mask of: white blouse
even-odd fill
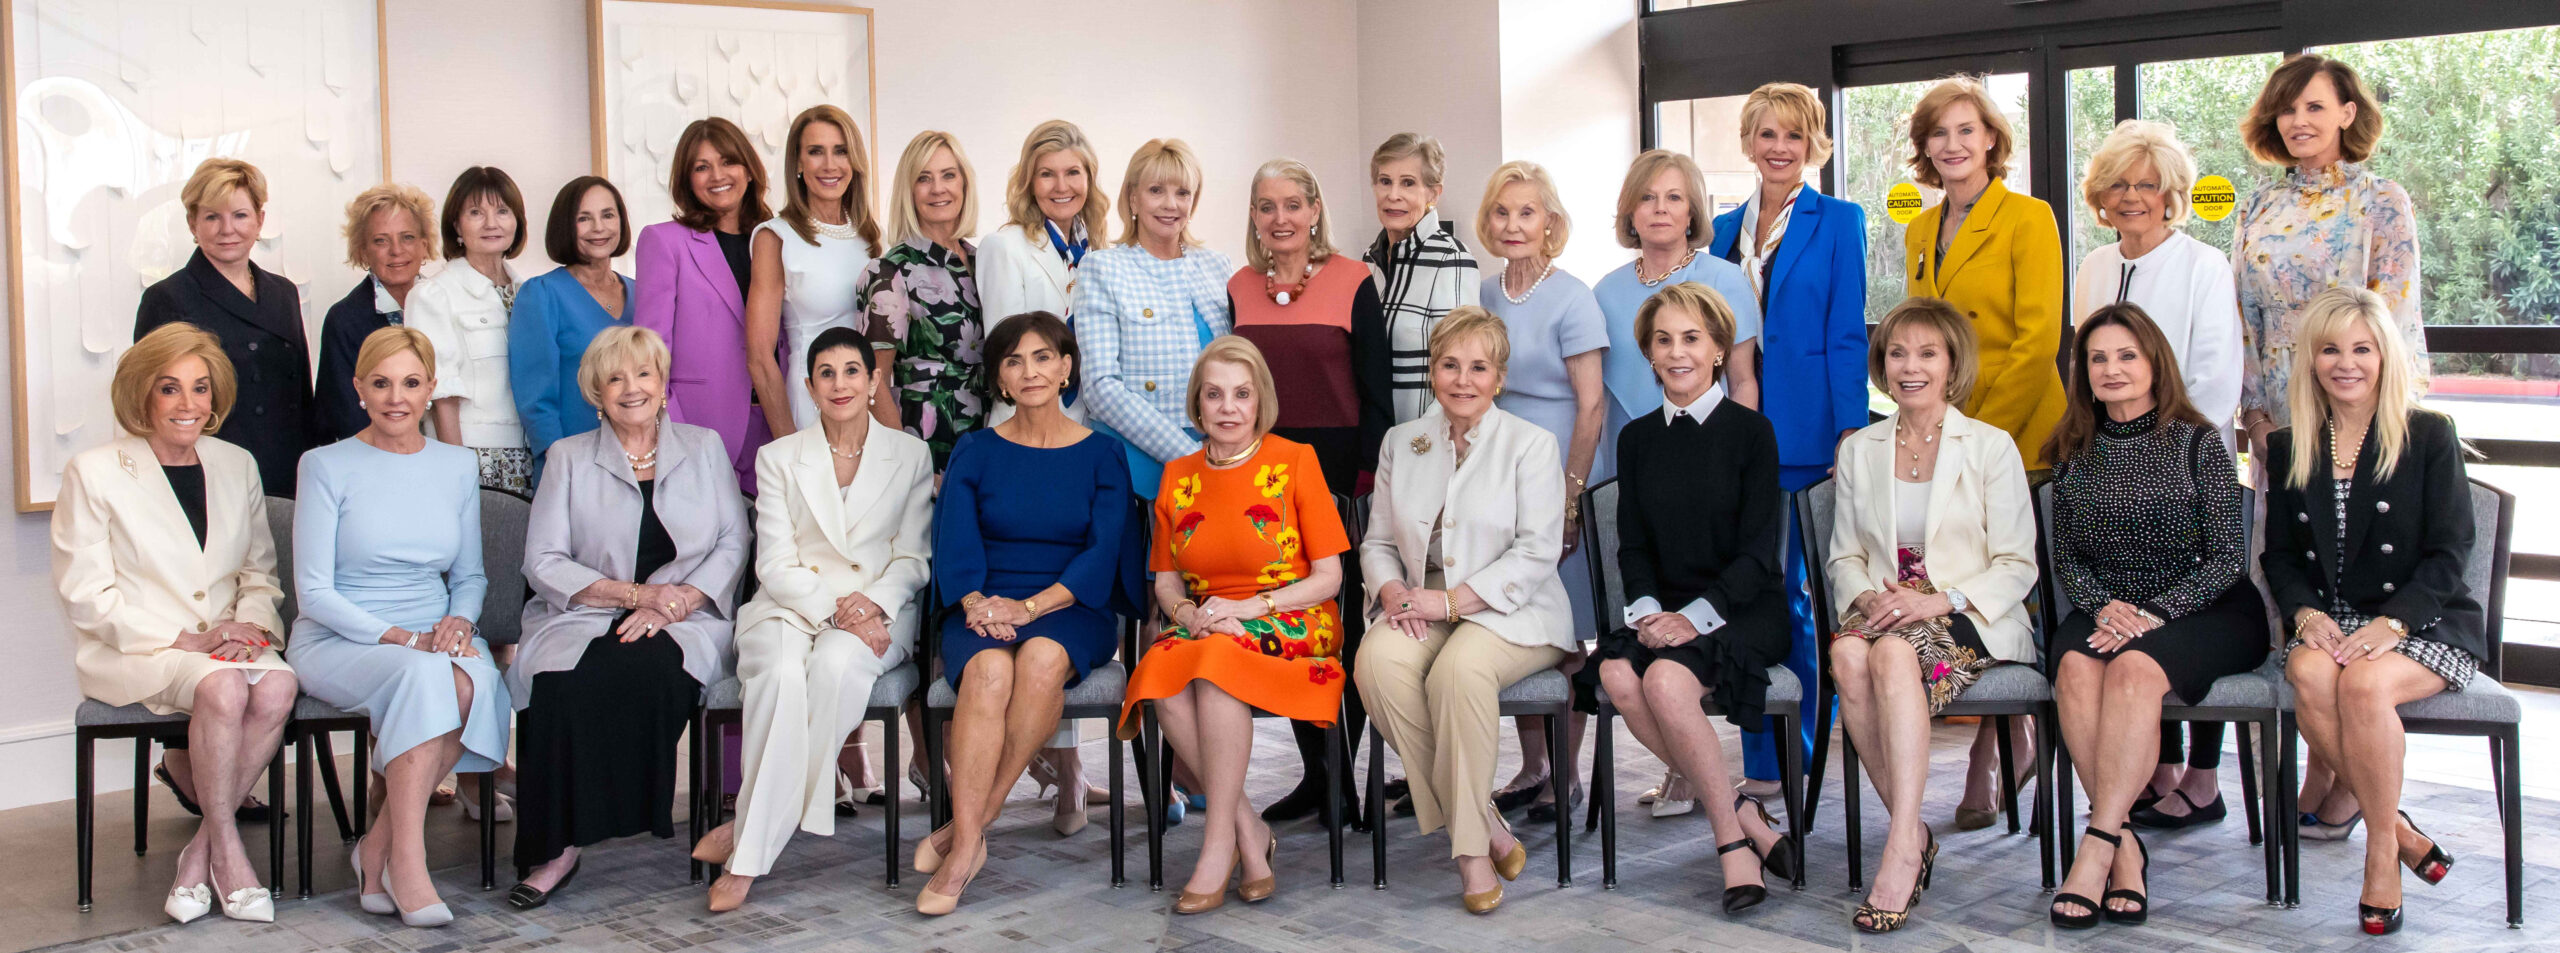
[[[433,399],[460,398],[461,445],[475,448],[519,448],[528,446],[512,393],[509,360],[509,311],[497,286],[464,259],[451,259],[436,275],[419,280],[409,296],[403,323],[425,334],[436,353]],[[511,285],[521,286],[521,278],[510,262],[504,266]]]
[[[773,232],[781,242],[781,262],[785,277],[780,330],[787,354],[781,371],[795,428],[816,427],[820,416],[805,384],[809,347],[817,336],[833,326],[861,330],[864,322],[853,310],[858,278],[873,258],[872,250],[858,234],[838,239],[819,231],[816,245],[802,239],[786,220],[777,217],[758,225],[757,232]]]
[[[2094,249],[2082,262],[2075,277],[2072,297],[2074,326],[2099,307],[2125,300],[2141,307],[2168,340],[2192,405],[2218,428],[2227,448],[2232,446],[2245,372],[2243,331],[2233,269],[2223,252],[2181,230],[2173,232],[2162,244],[2136,259],[2125,259],[2120,242]]]

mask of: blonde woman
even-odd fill
[[[2406,866],[2431,885],[2442,881],[2455,861],[2400,811],[2405,737],[2397,706],[2444,691],[2460,691],[2475,677],[2487,650],[2484,613],[2464,582],[2475,529],[2462,446],[2450,417],[2415,406],[2410,349],[2403,343],[2390,299],[2366,289],[2336,289],[2314,296],[2301,313],[2291,368],[2290,414],[2295,426],[2269,437],[2267,546],[2260,563],[2288,628],[2286,677],[2293,687],[2304,739],[2315,756],[2333,768],[2368,819],[2359,923],[2367,935],[2395,933],[2403,923],[2399,867]]]
[[[1006,183],[1007,223],[981,242],[978,284],[983,311],[992,325],[1019,314],[1043,310],[1074,321],[1072,298],[1080,266],[1088,253],[1107,247],[1110,201],[1098,186],[1100,170],[1094,149],[1080,128],[1065,120],[1049,120],[1033,128]],[[1012,415],[1011,405],[997,404],[988,422],[998,424]],[[1085,420],[1085,412],[1071,399],[1066,409],[1071,419]]]
[[[894,243],[860,273],[855,302],[876,352],[874,365],[895,372],[877,375],[873,413],[883,423],[923,438],[932,450],[937,471],[945,466],[960,434],[983,425],[989,400],[978,379],[985,331],[975,283],[975,247],[967,240],[976,230],[975,174],[957,139],[948,132],[925,131],[909,141],[890,183],[888,238]]]
[[[750,251],[752,275],[746,298],[746,370],[770,432],[777,438],[816,424],[818,410],[804,388],[793,386],[785,369],[805,368],[811,342],[827,328],[859,326],[854,308],[855,286],[846,279],[863,271],[880,245],[880,228],[874,217],[869,152],[858,126],[840,107],[822,104],[803,111],[793,121],[786,140],[785,204],[777,215],[755,227]]]
[[[1321,188],[1311,168],[1296,159],[1280,158],[1265,162],[1253,175],[1247,209],[1246,264],[1227,280],[1227,294],[1235,310],[1235,333],[1255,343],[1270,361],[1282,402],[1274,433],[1315,448],[1329,486],[1356,488],[1359,474],[1373,469],[1379,438],[1392,418],[1384,308],[1367,267],[1349,256],[1337,254],[1336,238]]]
[[[1374,151],[1370,161],[1371,185],[1380,232],[1363,256],[1379,292],[1387,323],[1393,422],[1403,423],[1419,417],[1432,406],[1426,356],[1430,331],[1451,308],[1481,303],[1479,265],[1437,207],[1443,193],[1446,155],[1436,137],[1403,131],[1390,137]]]
[[[436,230],[431,198],[417,188],[405,184],[387,183],[367,189],[349,203],[344,230],[348,245],[347,263],[368,273],[348,294],[330,307],[322,323],[316,403],[315,438],[331,441],[353,435],[369,421],[346,382],[352,378],[354,355],[367,335],[382,327],[402,322],[409,292],[419,283],[419,271],[427,259],[436,257]]]
[[[76,637],[75,666],[83,695],[109,705],[140,704],[158,714],[185,713],[196,793],[204,818],[177,860],[178,873],[163,910],[184,924],[219,906],[228,918],[273,921],[273,906],[240,842],[237,813],[250,787],[271,761],[297,694],[296,675],[274,647],[281,594],[258,466],[249,454],[226,441],[208,438],[235,410],[236,378],[215,337],[189,324],[173,322],[146,335],[119,358],[109,400],[125,435],[72,457],[51,515],[54,586]]]
[[[1236,267],[1228,256],[1202,244],[1190,231],[1203,186],[1203,167],[1196,153],[1180,139],[1149,140],[1128,159],[1118,198],[1122,229],[1115,245],[1091,251],[1077,269],[1071,304],[1076,316],[1073,328],[1082,357],[1082,407],[1094,428],[1117,437],[1126,447],[1136,493],[1152,498],[1164,463],[1198,451],[1201,435],[1191,428],[1183,405],[1190,375],[1202,347],[1234,326],[1225,283]]]

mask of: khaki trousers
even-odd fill
[[[1427,637],[1419,641],[1383,622],[1367,631],[1357,656],[1355,682],[1374,724],[1403,761],[1419,830],[1424,834],[1448,826],[1452,857],[1489,855],[1489,831],[1484,808],[1491,795],[1498,756],[1499,692],[1509,684],[1560,663],[1566,653],[1554,646],[1517,646],[1474,622],[1430,623]]]
[[[822,836],[833,835],[837,753],[850,733],[861,725],[875,681],[907,659],[916,638],[914,622],[893,627],[889,651],[878,655],[854,633],[829,627],[814,637],[782,620],[767,620],[737,637],[743,711],[742,782],[736,802],[735,850],[725,869],[746,876],[766,875],[796,829]],[[894,788],[898,765],[884,766]]]

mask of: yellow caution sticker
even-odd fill
[[[2232,182],[2221,175],[2207,175],[2197,179],[2191,194],[2191,205],[2195,214],[2204,220],[2218,222],[2229,216],[2236,206],[2236,191]]]
[[[1888,192],[1885,202],[1885,210],[1888,217],[1897,224],[1907,224],[1924,210],[1923,196],[1917,187],[1909,181],[1895,184]]]

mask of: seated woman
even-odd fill
[[[1663,289],[1639,306],[1633,328],[1661,385],[1662,408],[1631,420],[1617,437],[1619,564],[1626,604],[1623,627],[1601,635],[1599,681],[1635,736],[1684,778],[1721,779],[1729,776],[1721,743],[1700,702],[1711,697],[1735,726],[1763,727],[1768,667],[1784,662],[1794,642],[1778,548],[1784,514],[1775,432],[1765,416],[1726,395],[1724,367],[1734,345],[1735,318],[1724,297],[1702,284],[1686,281]],[[1717,796],[1703,799],[1723,867],[1725,913],[1738,913],[1767,899],[1759,868],[1792,878],[1800,858],[1758,802],[1737,793],[1730,803]]]
[[[2049,912],[2054,925],[2085,930],[2104,918],[2126,924],[2147,920],[2147,848],[2125,828],[2133,803],[2151,780],[2160,745],[2159,710],[2167,694],[2191,702],[2202,699],[2217,678],[2254,669],[2266,657],[2265,602],[2246,576],[2246,529],[2235,463],[2216,426],[2190,404],[2173,345],[2139,305],[2127,302],[2102,306],[2079,324],[2069,405],[2046,451],[2056,463],[2053,493],[2054,572],[2072,609],[2051,638],[2060,653],[2054,684],[2064,735],[2092,807],[2084,837],[2109,846],[2081,849]],[[2122,849],[2119,832],[2133,837],[2132,850]]]
[[[2396,706],[2444,691],[2462,691],[2477,672],[2487,649],[2484,611],[2464,583],[2475,527],[2461,445],[2451,418],[2415,406],[2409,346],[2395,330],[2391,308],[2381,296],[2365,289],[2334,289],[2315,296],[2302,311],[2291,368],[2290,417],[2295,426],[2269,439],[2267,545],[2261,563],[2280,614],[2293,631],[2284,651],[2302,733],[2313,755],[2334,767],[2369,819],[2359,922],[2368,935],[2392,934],[2402,926],[2400,865],[2434,885],[2446,876],[2454,860],[2399,811],[2405,741]]]
[[[734,600],[747,558],[750,530],[734,473],[717,431],[663,419],[669,354],[654,331],[622,324],[598,333],[587,347],[577,375],[583,400],[604,410],[605,426],[552,442],[526,531],[524,574],[534,596],[523,608],[521,642],[506,679],[521,718],[519,800],[514,857],[522,881],[506,897],[518,910],[542,907],[576,872],[582,847],[643,832],[671,838],[678,741],[690,723],[703,688],[724,678],[730,651]]]
[[[1491,913],[1503,900],[1502,880],[1516,879],[1526,865],[1527,853],[1489,800],[1498,747],[1498,693],[1507,685],[1557,664],[1576,645],[1567,596],[1555,567],[1562,555],[1564,477],[1556,439],[1547,430],[1495,407],[1511,346],[1501,320],[1479,306],[1460,306],[1435,326],[1428,341],[1435,409],[1388,431],[1378,458],[1370,523],[1359,549],[1369,597],[1369,631],[1355,662],[1357,687],[1381,734],[1406,764],[1409,798],[1421,833],[1447,828],[1462,884],[1462,904],[1473,914]]]
[[[917,896],[918,912],[938,916],[955,910],[960,893],[986,862],[985,828],[999,815],[1005,796],[1058,724],[1064,693],[1116,652],[1112,600],[1136,585],[1123,577],[1123,535],[1132,499],[1122,445],[1065,417],[1058,392],[1071,378],[1077,355],[1075,338],[1062,319],[1043,311],[1003,319],[987,339],[983,387],[1017,409],[1002,425],[961,434],[943,477],[934,549],[944,613],[939,634],[943,674],[958,694],[946,745],[953,820],[917,846],[914,869],[935,875]]]
[[[2033,663],[2039,655],[2023,600],[2038,582],[2037,537],[2023,465],[2010,435],[1955,409],[1969,397],[1977,374],[1976,339],[1964,314],[1938,298],[1911,298],[1894,307],[1872,335],[1868,361],[1871,382],[1896,402],[1894,416],[1853,433],[1841,446],[1826,578],[1841,626],[1829,650],[1843,721],[1889,814],[1889,834],[1871,892],[1852,917],[1861,932],[1880,933],[1901,929],[1929,878],[1938,846],[1919,815],[1929,764],[1929,720],[1999,662]]]
[[[185,713],[203,819],[178,858],[178,876],[163,906],[170,918],[185,924],[211,911],[215,896],[229,918],[273,922],[273,906],[240,842],[236,816],[240,801],[272,759],[298,691],[294,671],[272,647],[281,596],[258,463],[245,449],[207,436],[221,428],[237,394],[233,368],[213,335],[185,322],[160,325],[120,357],[110,390],[114,417],[127,435],[75,455],[67,464],[51,518],[54,585],[77,637],[76,668],[83,695],[109,705],[141,704],[157,715]]]
[[[776,439],[759,450],[756,513],[758,595],[741,608],[738,671],[743,693],[743,774],[735,819],[708,833],[693,856],[725,868],[710,889],[709,908],[722,913],[742,905],[753,879],[767,874],[796,829],[824,837],[834,833],[840,772],[837,752],[863,721],[876,680],[905,662],[914,650],[925,607],[918,596],[928,582],[934,481],[929,451],[921,439],[875,421],[870,412],[874,381],[873,350],[859,330],[839,326],[820,331],[809,344],[803,384],[817,412],[816,425]]]
[[[302,458],[293,542],[298,610],[291,651],[306,692],[327,704],[369,716],[374,741],[371,769],[386,776],[381,810],[351,852],[362,909],[416,926],[440,926],[454,919],[430,878],[423,827],[428,798],[446,774],[488,772],[500,763],[509,748],[508,691],[475,624],[487,588],[481,561],[479,461],[471,449],[427,439],[421,431],[435,383],[433,345],[416,329],[391,325],[368,336],[356,359],[354,385],[372,422],[355,436],[309,452]]]
[[[1327,728],[1338,716],[1343,686],[1342,631],[1333,598],[1343,579],[1339,555],[1350,546],[1313,449],[1268,433],[1279,406],[1268,365],[1254,343],[1232,334],[1212,340],[1189,375],[1188,417],[1204,438],[1203,449],[1170,462],[1155,500],[1152,569],[1156,602],[1169,624],[1132,672],[1119,734],[1125,740],[1138,734],[1137,705],[1153,699],[1174,751],[1205,784],[1207,825],[1196,867],[1173,909],[1180,914],[1200,913],[1222,905],[1231,875],[1242,879],[1236,894],[1250,904],[1272,895],[1276,839],[1245,797],[1244,781],[1254,742],[1252,719],[1256,710]]]

